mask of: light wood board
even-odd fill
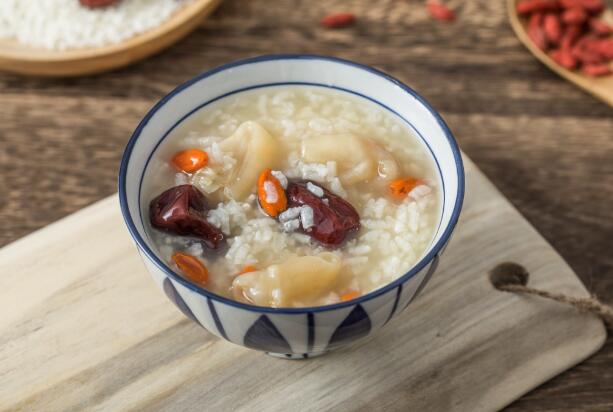
[[[184,37],[197,27],[199,23],[215,9],[222,0],[193,0],[178,10],[167,20],[158,26],[119,43],[95,48],[78,49],[62,51],[48,50],[27,45],[20,43],[13,39],[0,38],[0,70],[27,75],[57,77],[79,76],[103,72],[131,64],[150,56],[170,46]]]
[[[531,285],[578,296],[588,295],[569,267],[467,158],[467,195],[461,221],[433,279],[414,303],[381,331],[346,349],[302,362],[272,358],[219,340],[183,317],[149,279],[121,219],[115,195],[0,250],[0,410],[118,410],[299,411],[346,410],[485,411],[496,410],[598,350],[606,339],[602,321],[562,305],[537,298],[518,296],[493,290],[486,272],[499,262],[511,260],[525,265],[531,272]]]

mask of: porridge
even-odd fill
[[[316,86],[276,86],[251,90],[228,96],[204,106],[179,124],[157,149],[147,168],[143,185],[143,213],[150,215],[148,233],[161,258],[181,276],[219,295],[260,306],[297,307],[325,305],[353,299],[394,281],[413,267],[430,246],[440,219],[441,199],[440,178],[428,148],[400,118],[369,100],[341,91]]]

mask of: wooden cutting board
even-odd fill
[[[461,221],[434,277],[417,301],[382,330],[347,349],[305,361],[279,360],[217,339],[183,317],[149,279],[120,217],[117,196],[112,196],[0,250],[0,410],[54,411],[81,410],[315,411],[332,410],[494,411],[597,351],[606,339],[602,321],[554,302],[495,291],[488,281],[486,271],[502,261],[515,261],[529,268],[532,285],[581,297],[588,294],[573,271],[467,158],[467,196]]]

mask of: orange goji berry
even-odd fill
[[[272,171],[268,168],[261,173],[258,180],[257,188],[259,203],[265,213],[272,217],[276,217],[287,208],[287,198],[285,192],[278,179],[272,175]]]
[[[172,164],[179,170],[188,173],[192,173],[204,167],[208,162],[208,155],[206,152],[199,149],[188,149],[183,151],[182,151],[175,154],[172,159]]]
[[[202,285],[207,283],[209,273],[205,266],[194,256],[181,252],[175,252],[172,256],[173,261],[185,276],[187,278],[193,282]]]
[[[397,179],[391,182],[389,186],[390,191],[393,197],[399,200],[404,199],[414,188],[420,184],[419,180],[412,177],[407,177],[405,178]]]
[[[341,297],[340,298],[342,302],[344,302],[352,300],[360,296],[360,293],[356,291],[352,291],[341,295]]]
[[[255,266],[251,265],[248,265],[244,267],[238,274],[239,275],[251,272],[253,272],[257,271],[257,268]]]

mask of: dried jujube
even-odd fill
[[[322,197],[317,196],[308,189],[307,184],[309,183],[320,186],[313,182],[304,181],[300,182],[290,183],[287,188],[288,207],[310,206],[313,211],[313,225],[309,230],[304,232],[312,237],[316,240],[325,245],[331,247],[340,245],[345,239],[349,232],[355,231],[359,230],[360,226],[359,215],[352,205],[343,199],[322,187],[324,194]]]
[[[178,235],[194,237],[200,240],[208,247],[215,250],[224,242],[224,235],[218,228],[210,224],[206,219],[207,204],[204,195],[192,185],[187,184],[177,186],[167,190],[151,201],[150,206],[150,221],[153,227],[162,230]]]

